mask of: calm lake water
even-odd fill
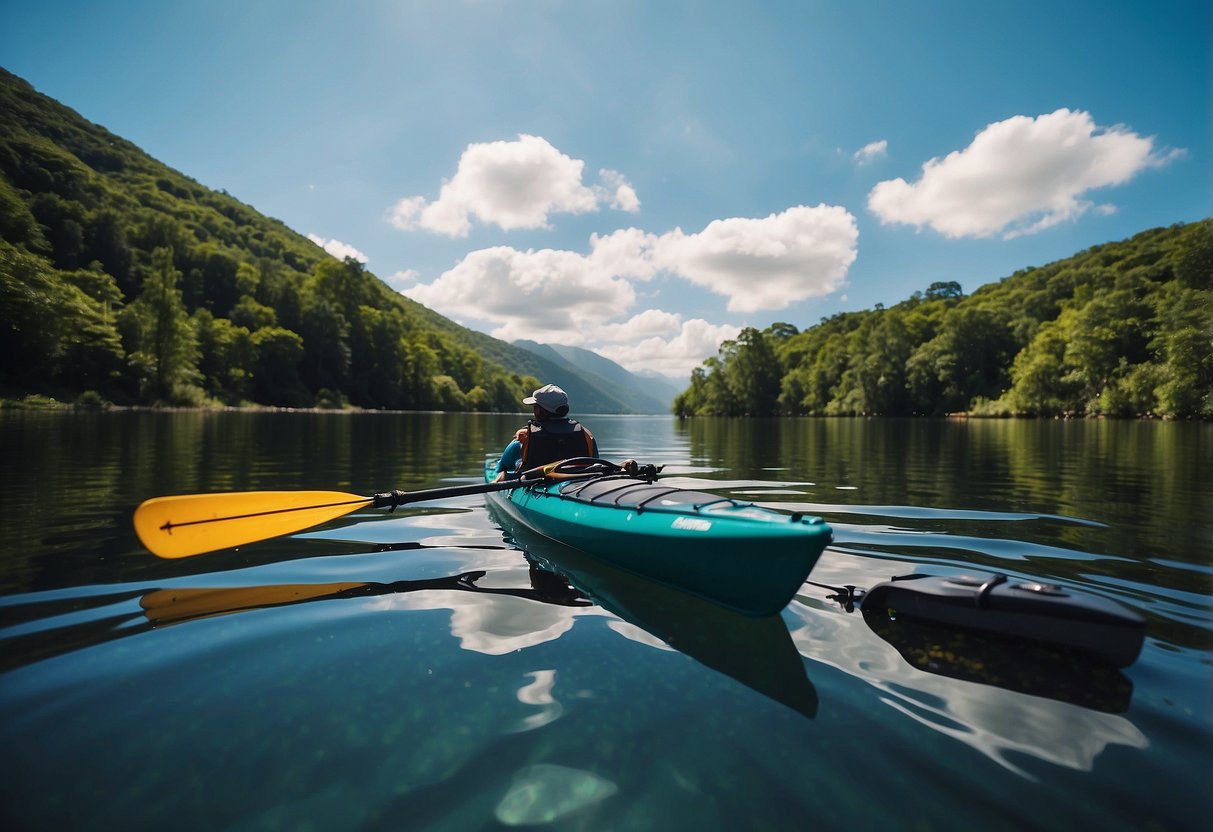
[[[870,586],[896,574],[985,570],[1047,580],[1123,603],[1149,621],[1143,655],[1123,672],[1088,666],[1015,644],[906,629],[883,634],[810,582],[778,617],[754,620],[589,563],[555,546],[523,554],[475,496],[352,515],[307,533],[175,562],[142,551],[129,522],[135,505],[151,496],[207,491],[308,488],[368,493],[472,483],[521,420],[510,415],[158,413],[0,414],[0,827],[7,829],[453,829],[810,829],[1202,829],[1213,812],[1213,425],[1104,422],[825,420],[731,421],[585,416],[605,457],[663,463],[671,481],[826,518],[836,536],[809,578],[818,584]],[[551,571],[565,563],[575,591]]]

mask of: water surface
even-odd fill
[[[470,483],[517,426],[516,416],[268,413],[0,414],[0,543],[0,818],[5,828],[120,829],[489,829],[522,825],[554,829],[799,829],[826,823],[861,829],[1197,829],[1210,817],[1213,768],[1213,425],[1160,423],[879,420],[678,421],[654,417],[586,417],[605,456],[663,463],[672,481],[827,518],[836,539],[782,615],[756,621],[609,569],[564,548],[508,535],[478,495],[355,515],[303,534],[175,562],[142,551],[129,524],[132,508],[148,496],[218,490],[310,488],[364,493]],[[1143,655],[1122,672],[1023,646],[871,621],[831,600],[826,586],[868,586],[896,574],[981,570],[1045,579],[1120,602],[1148,619]]]

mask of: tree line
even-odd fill
[[[904,416],[942,414],[1194,418],[1213,418],[1213,220],[1147,231],[1125,241],[1095,247],[1063,261],[1022,271],[965,296],[959,283],[941,280],[892,307],[837,314],[803,331],[788,323],[744,330],[692,373],[691,386],[676,398],[673,408],[679,416],[872,415]]]
[[[535,378],[508,372],[438,324],[434,314],[397,294],[353,260],[338,261],[301,236],[225,194],[205,189],[0,69],[0,388],[2,396],[29,393],[129,404],[258,404],[293,407],[354,405],[366,408],[460,410],[518,410],[522,395],[539,385]]]

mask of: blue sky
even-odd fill
[[[1207,0],[954,2],[950,0],[803,0],[799,2],[539,2],[492,0],[417,2],[207,0],[203,2],[0,2],[0,66],[208,187],[225,190],[338,254],[353,254],[394,287],[466,325],[500,336],[587,347],[632,368],[682,377],[740,328],[787,321],[803,329],[834,313],[894,304],[937,280],[957,280],[965,290],[1154,227],[1213,215],[1210,154],[1213,5]]]

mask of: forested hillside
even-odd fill
[[[224,193],[211,191],[36,91],[20,79],[0,69],[0,396],[38,392],[70,400],[89,390],[88,401],[185,405],[256,403],[281,406],[338,406],[347,402],[366,408],[469,410],[521,410],[520,399],[539,383],[530,374],[507,371],[496,359],[512,355],[540,372],[545,367],[524,351],[464,329],[396,293],[353,260],[337,261],[309,240]]]
[[[1098,246],[1063,261],[1020,272],[965,296],[956,282],[938,282],[893,307],[835,315],[802,332],[788,323],[744,331],[693,372],[691,386],[674,401],[679,415],[909,415],[920,414],[1146,416],[1207,419],[1213,416],[1213,219],[1197,223],[1147,231],[1125,241]]]

